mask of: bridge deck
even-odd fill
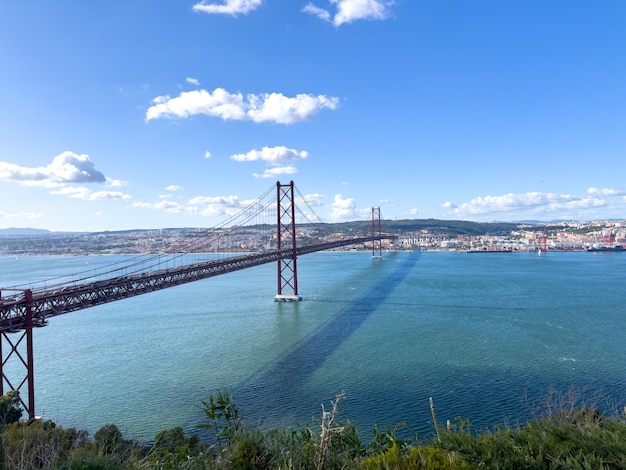
[[[16,332],[26,328],[26,317],[27,307],[31,308],[34,327],[47,326],[48,318],[99,305],[219,275],[292,257],[292,248],[284,249],[246,255],[138,274],[118,277],[48,290],[33,292],[30,306],[23,294],[0,298],[0,332]],[[298,256],[348,245],[358,244],[381,239],[390,239],[396,236],[366,236],[299,247],[295,250]]]

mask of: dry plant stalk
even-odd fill
[[[322,403],[322,414],[319,449],[317,464],[317,469],[319,470],[323,469],[326,458],[326,456],[331,445],[331,439],[333,434],[338,434],[345,430],[343,426],[334,427],[334,423],[338,408],[338,403],[345,398],[345,393],[336,395],[335,400],[331,402],[332,406],[332,411],[326,411],[324,406]]]
[[[436,417],[435,411],[433,398],[431,396],[429,399],[431,412],[435,429],[437,436],[437,441],[440,442],[439,426]]]

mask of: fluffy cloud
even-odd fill
[[[279,164],[286,161],[295,161],[300,159],[304,159],[308,157],[308,152],[304,151],[300,151],[282,146],[277,146],[275,147],[263,147],[262,150],[252,150],[245,154],[236,154],[231,156],[231,159],[241,162],[248,161],[255,161],[260,160],[275,165]]]
[[[425,213],[425,211],[421,209],[416,208],[412,208],[407,211],[407,216],[414,217],[415,217],[424,213]]]
[[[64,187],[60,189],[51,191],[51,194],[59,195],[63,195],[67,196],[71,198],[83,199],[87,199],[89,193],[89,189],[85,187],[75,187],[69,186],[71,187]]]
[[[188,200],[186,204],[165,200],[154,203],[144,202],[134,202],[133,207],[180,214],[197,215],[209,217],[231,217],[252,206],[254,210],[259,210],[261,206],[253,206],[255,203],[262,204],[258,201],[252,200],[240,200],[238,196],[232,195],[227,196],[197,196]]]
[[[617,196],[626,194],[626,191],[622,190],[605,188],[600,188],[590,187],[587,191],[587,193],[591,195],[606,196]]]
[[[189,77],[186,78],[187,83],[188,83],[195,86],[199,86],[200,84],[199,80],[195,78]]]
[[[188,205],[193,212],[205,216],[231,216],[236,214],[252,203],[251,201],[240,201],[238,197],[233,195],[227,196],[217,196],[213,197],[207,196],[199,196],[189,200]]]
[[[263,94],[258,95],[250,94],[245,97],[240,93],[232,94],[221,88],[217,88],[212,93],[205,90],[195,90],[181,93],[178,97],[161,96],[154,99],[146,114],[146,120],[162,118],[186,118],[193,115],[202,114],[227,120],[253,121],[257,123],[266,122],[274,122],[284,124],[290,124],[309,119],[322,109],[336,109],[339,105],[339,98],[322,95],[299,94],[294,97],[287,97],[279,93]]]
[[[165,188],[168,191],[173,191],[171,192],[183,190],[184,188],[178,185],[170,185]]]
[[[138,208],[146,208],[154,210],[161,210],[170,213],[193,213],[193,209],[172,201],[162,201],[155,203],[137,202],[133,203],[133,207]]]
[[[122,187],[127,185],[127,182],[122,180],[118,180],[107,177],[106,178],[106,185],[109,187]]]
[[[42,217],[41,213],[34,212],[18,213],[10,213],[3,211],[0,210],[0,219],[18,218],[19,217],[30,218],[32,219]]]
[[[254,178],[271,178],[283,175],[293,174],[297,173],[297,169],[293,166],[279,166],[267,169],[261,174],[253,173]]]
[[[53,194],[58,195],[64,195],[71,198],[80,199],[91,201],[98,200],[126,200],[131,198],[131,195],[116,191],[99,191],[93,192],[85,187],[79,187],[67,186],[50,192]]]
[[[314,207],[318,207],[323,205],[323,199],[326,197],[323,195],[318,193],[315,193],[311,194],[304,195],[301,197],[305,200],[303,202],[307,205]],[[295,203],[298,204],[298,202]]]
[[[23,185],[52,187],[62,185],[66,183],[102,183],[106,181],[105,177],[101,172],[96,170],[94,164],[87,155],[83,154],[79,155],[69,151],[66,151],[55,157],[50,164],[44,167],[25,167],[6,162],[0,162],[0,180],[16,182]]]
[[[253,173],[254,178],[271,178],[276,176],[293,174],[297,173],[297,169],[293,165],[283,166],[282,162],[290,162],[307,158],[309,153],[305,151],[300,151],[282,146],[274,147],[263,147],[262,150],[252,150],[244,154],[236,154],[231,156],[231,159],[241,162],[258,161],[262,161],[274,167],[267,169],[261,174],[257,173]]]
[[[331,22],[332,18],[331,13],[327,10],[316,6],[310,3],[308,3],[302,10],[303,12],[311,14],[318,17],[324,21]]]
[[[239,200],[238,196],[232,195],[227,196],[199,196],[192,198],[189,202],[190,205],[210,205],[226,207],[230,208],[237,207],[241,207],[241,204]]]
[[[442,207],[450,209],[456,216],[479,216],[491,214],[513,213],[519,218],[548,213],[557,213],[564,214],[607,206],[607,201],[600,197],[596,197],[592,194],[616,194],[611,190],[588,191],[592,196],[578,196],[567,194],[562,194],[535,192],[516,194],[511,193],[498,196],[482,196],[458,205],[451,202],[444,203]]]
[[[0,180],[16,182],[25,186],[40,186],[53,189],[50,194],[61,195],[76,199],[81,199],[89,201],[104,200],[126,200],[132,197],[128,194],[118,191],[92,191],[84,186],[73,186],[72,183],[105,183],[107,187],[115,188],[125,186],[127,182],[106,177],[96,169],[94,164],[86,154],[76,154],[70,151],[66,151],[54,158],[51,163],[44,167],[27,167],[5,162],[0,162]]]
[[[325,21],[332,22],[336,27],[346,23],[350,23],[357,20],[374,19],[382,20],[388,17],[390,13],[389,8],[393,5],[394,1],[370,0],[330,0],[331,5],[336,6],[336,12],[334,15],[328,10],[317,6],[312,3],[307,4],[302,11],[316,16]]]
[[[335,194],[333,203],[331,205],[330,219],[335,222],[357,220],[361,219],[369,215],[369,209],[364,210],[357,208],[355,200],[352,198],[343,198],[341,194]]]
[[[262,5],[263,1],[261,0],[226,0],[221,5],[203,0],[193,6],[193,10],[196,11],[212,14],[222,14],[235,16],[239,14],[245,14],[258,8]]]

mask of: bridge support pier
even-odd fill
[[[274,297],[275,301],[298,301],[303,300],[298,293],[297,266],[297,253],[295,219],[294,184],[292,180],[289,184],[283,185],[277,181],[277,248],[281,254],[281,259],[278,260],[278,286],[277,295]]]
[[[25,383],[27,388],[28,403],[24,400],[24,396],[20,393],[20,401],[29,418],[35,418],[34,363],[33,338],[33,329],[32,294],[31,290],[24,290],[25,302],[25,322],[20,335],[15,342],[9,335],[11,332],[4,331],[0,332],[0,395],[5,395],[5,382],[8,387],[7,391],[12,390],[21,391]],[[26,376],[18,382],[12,382],[6,372],[5,367],[10,358],[16,358],[23,365],[26,370]],[[5,357],[5,345],[8,345],[8,352]]]

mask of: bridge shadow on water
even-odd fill
[[[420,256],[419,252],[413,252],[389,275],[375,284],[362,295],[347,305],[328,322],[283,357],[243,383],[233,391],[237,403],[245,405],[247,417],[250,410],[256,418],[261,420],[272,415],[280,415],[295,402],[299,402],[303,385],[324,363],[365,321],[389,296],[398,285],[400,285],[416,264]],[[320,403],[315,403],[314,406],[318,407]]]

